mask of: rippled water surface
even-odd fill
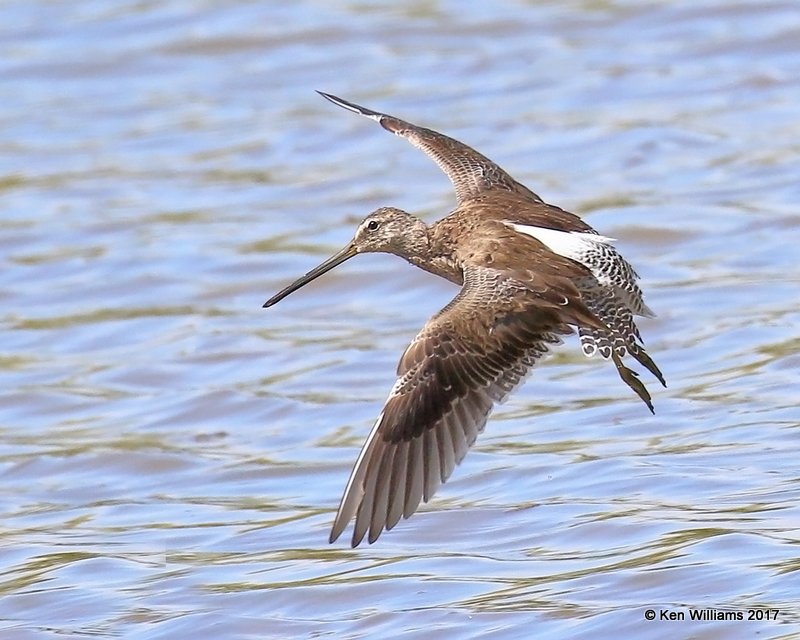
[[[0,298],[3,302],[0,341],[0,639],[82,637],[168,638],[425,637],[472,638],[788,638],[800,633],[800,271],[796,260],[800,229],[800,10],[792,1],[612,2],[97,2],[5,2],[0,27]],[[483,151],[548,200],[579,213],[620,247],[637,268],[656,319],[640,323],[649,349],[668,379],[668,390],[650,383],[657,412],[652,417],[605,363],[584,359],[571,339],[494,416],[474,450],[429,505],[371,546],[327,545],[329,528],[349,471],[390,387],[399,354],[428,317],[454,296],[455,287],[387,255],[361,256],[271,309],[260,308],[267,297],[345,244],[361,216],[381,205],[401,206],[433,222],[455,203],[449,184],[433,163],[402,140],[320,99],[312,90],[325,90],[451,134]],[[689,620],[692,608],[741,613],[745,620]]]

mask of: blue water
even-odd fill
[[[3,302],[0,348],[0,639],[99,638],[445,637],[466,638],[788,638],[800,634],[800,384],[800,270],[797,266],[800,14],[793,2],[451,2],[395,3],[5,2],[0,27],[0,298]],[[635,264],[656,319],[640,323],[649,351],[667,376],[667,390],[650,383],[657,415],[651,416],[606,363],[583,359],[575,339],[562,346],[494,416],[473,451],[428,506],[371,546],[327,545],[328,533],[347,475],[392,383],[399,354],[429,316],[447,303],[457,289],[390,256],[361,256],[269,310],[260,308],[266,298],[346,244],[360,218],[379,205],[400,206],[433,222],[455,203],[448,181],[423,154],[377,127],[318,98],[316,88],[451,134],[481,150],[546,199],[584,216]],[[743,621],[690,621],[692,608],[742,613]]]

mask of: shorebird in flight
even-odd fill
[[[429,226],[420,219],[400,209],[385,207],[370,213],[357,227],[354,238],[339,252],[272,297],[263,306],[270,307],[299,288],[361,252],[393,253],[414,265],[461,286],[459,293],[423,327],[402,355],[393,388],[354,465],[333,525],[330,541],[335,541],[354,517],[353,548],[366,536],[370,543],[416,511],[421,501],[427,502],[458,465],[481,432],[495,403],[502,402],[524,379],[533,365],[577,328],[584,354],[611,360],[621,378],[653,412],[651,396],[635,372],[623,364],[622,358],[629,355],[666,386],[663,375],[644,349],[634,316],[653,316],[643,300],[636,273],[611,242],[578,217],[543,200],[487,158],[465,144],[437,132],[320,92],[322,96],[339,106],[378,122],[385,129],[403,138],[432,158],[454,185],[458,205],[449,215]]]

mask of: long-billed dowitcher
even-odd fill
[[[393,388],[354,465],[333,525],[330,541],[335,541],[355,515],[352,546],[357,546],[368,532],[369,543],[415,512],[451,474],[484,427],[494,403],[503,401],[524,379],[532,366],[576,326],[585,355],[611,359],[622,378],[653,412],[650,395],[636,373],[621,362],[628,353],[665,385],[664,377],[644,349],[633,315],[653,315],[644,303],[634,269],[605,238],[577,216],[545,202],[487,158],[465,144],[437,132],[320,92],[323,97],[342,107],[378,122],[383,128],[402,137],[431,157],[452,181],[458,205],[449,215],[430,226],[411,214],[396,208],[379,208],[361,221],[352,240],[339,252],[269,299],[263,307],[271,306],[314,279],[359,253],[382,252],[394,254],[421,268],[461,286],[459,293],[422,328],[401,357]]]

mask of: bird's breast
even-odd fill
[[[463,284],[463,269],[461,265],[453,255],[449,253],[442,253],[424,258],[409,258],[410,262],[426,271],[443,278],[460,286]]]

